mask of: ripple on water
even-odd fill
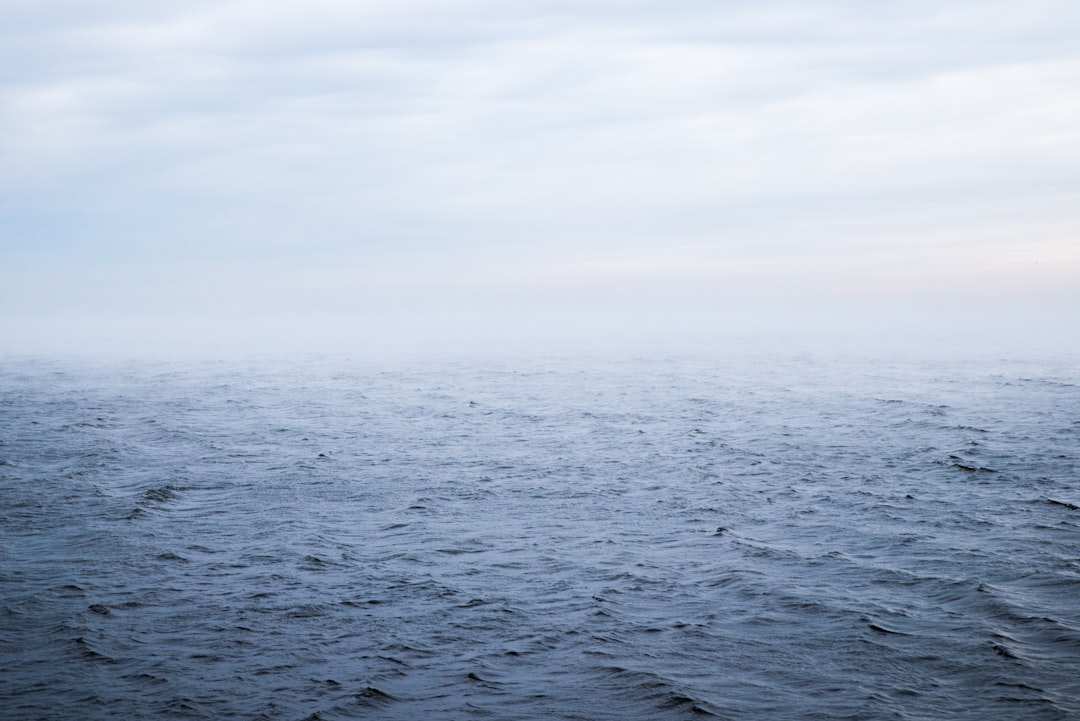
[[[387,369],[346,362],[96,366],[16,360],[0,368],[0,551],[0,715],[12,718],[411,718],[600,719],[754,718],[1057,719],[1080,717],[1080,585],[1076,415],[1080,380],[1068,366],[1057,375],[1009,364],[914,363],[731,358],[413,365]]]

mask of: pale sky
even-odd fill
[[[295,0],[3,0],[0,4],[0,352],[309,350],[718,347],[747,341],[858,343],[871,336],[1007,349],[1080,350],[1080,4],[1070,0],[902,2],[728,0],[467,2]]]

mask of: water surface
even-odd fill
[[[1080,371],[1065,361],[908,362],[761,357],[698,359],[548,360],[382,364],[337,359],[243,362],[107,362],[7,358],[0,368],[0,714],[11,719],[177,718],[308,719],[683,719],[1080,719]]]

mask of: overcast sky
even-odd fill
[[[719,346],[745,340],[857,342],[868,335],[1052,350],[1080,344],[1080,5],[1071,0],[900,2],[725,0],[614,1],[201,0],[4,0],[0,5],[0,351],[454,348]]]

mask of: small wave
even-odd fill
[[[1011,660],[1019,660],[1018,655],[1014,652],[1010,646],[1011,643],[1015,643],[1015,640],[1008,637],[1003,634],[997,633],[993,635],[999,640],[992,643],[991,647],[998,655]]]
[[[142,495],[143,500],[154,502],[165,502],[175,500],[180,497],[180,491],[185,490],[180,487],[171,484],[167,484],[162,486],[146,490]]]
[[[439,548],[435,550],[439,553],[450,555],[460,555],[481,553],[488,549],[480,548],[473,549],[451,548]]]
[[[291,608],[287,611],[286,615],[292,618],[302,619],[307,618],[315,618],[327,615],[328,610],[325,606],[318,604],[302,604]]]
[[[869,629],[877,633],[889,635],[895,635],[906,636],[910,634],[885,627],[877,623],[869,622],[867,625]]]
[[[89,642],[83,637],[76,637],[74,641],[82,657],[87,660],[100,663],[110,664],[119,664],[119,660],[100,652],[93,648]]]
[[[142,684],[156,686],[168,683],[168,679],[164,677],[145,672],[136,672],[138,673],[127,674],[120,677],[124,679]]]
[[[951,463],[951,466],[967,472],[976,473],[998,473],[995,469],[983,466],[975,466],[958,462]]]
[[[356,601],[348,599],[340,601],[340,605],[357,608],[362,607],[380,605],[388,602],[381,599],[372,598],[362,601]]]
[[[465,603],[458,606],[460,608],[473,608],[490,604],[491,602],[481,598],[473,598]]]
[[[369,706],[380,706],[398,699],[394,696],[373,686],[369,686],[358,693],[354,694],[353,698],[364,705]]]
[[[1037,378],[1021,377],[1016,379],[1022,383],[1042,385],[1057,388],[1075,388],[1080,387],[1072,383],[1052,379],[1042,378]]]

